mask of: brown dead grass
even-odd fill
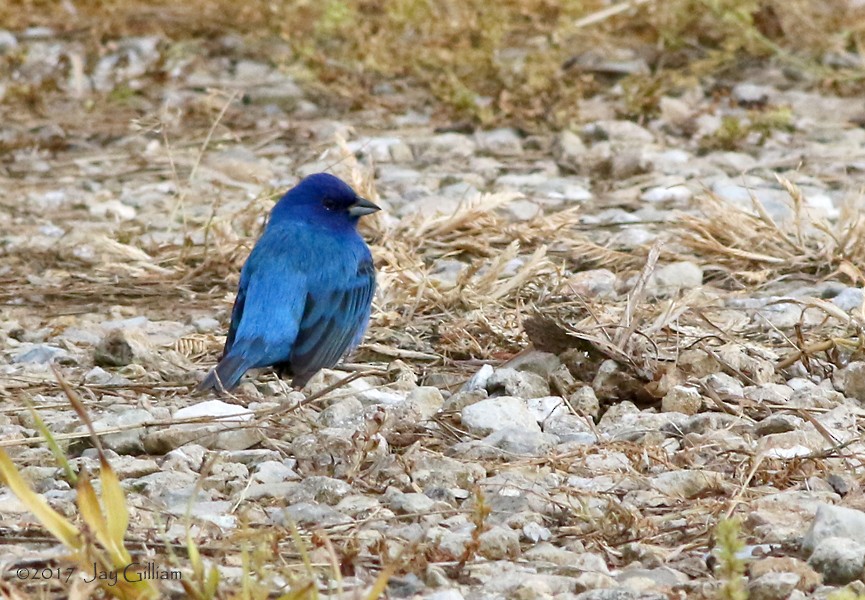
[[[797,275],[861,285],[865,228],[858,215],[846,215],[835,225],[807,216],[796,188],[787,187],[797,220],[776,224],[761,209],[734,211],[710,197],[700,199],[703,215],[683,216],[659,249],[625,254],[595,244],[579,226],[579,210],[551,213],[530,222],[511,223],[500,211],[513,197],[498,194],[469,199],[454,214],[437,217],[410,216],[390,224],[374,219],[366,228],[381,276],[371,330],[358,358],[377,368],[399,357],[412,364],[401,371],[467,377],[484,361],[500,364],[526,347],[525,319],[540,315],[549,323],[533,341],[541,347],[552,338],[586,356],[584,377],[590,380],[602,360],[613,358],[630,377],[627,392],[642,390],[651,402],[671,385],[691,380],[676,367],[684,351],[698,351],[718,362],[717,369],[748,383],[752,376],[740,365],[722,361],[731,348],[781,369],[800,364],[816,374],[861,352],[863,315],[847,315],[821,299],[801,300],[802,309],[825,315],[818,324],[775,333],[753,314],[724,305],[740,286],[752,290]],[[252,37],[282,35],[298,53],[295,59],[328,90],[344,97],[353,91],[363,101],[376,83],[410,77],[455,116],[535,122],[540,106],[554,106],[554,120],[575,117],[572,99],[609,83],[600,73],[567,71],[563,89],[551,89],[562,78],[561,61],[591,45],[634,34],[640,49],[651,45],[653,73],[640,80],[660,94],[696,74],[723,72],[745,59],[857,47],[861,30],[853,19],[834,29],[841,14],[806,2],[722,2],[707,13],[707,2],[644,2],[636,9],[580,26],[599,6],[587,3],[567,12],[552,2],[506,2],[483,14],[479,3],[428,5],[411,2],[239,3],[77,2],[71,16],[58,3],[30,1],[1,7],[0,19],[13,29],[41,23],[62,29],[67,36],[95,36],[95,47],[118,35],[158,32],[176,38],[217,36],[230,28]],[[99,256],[89,263],[74,254],[76,244],[95,239],[88,232],[54,248],[5,250],[0,303],[26,303],[34,319],[82,312],[107,313],[116,307],[169,319],[197,307],[216,315],[230,307],[239,269],[273,198],[267,193],[233,215],[215,210],[212,220],[182,223],[189,235],[207,229],[207,243],[145,245],[139,231],[119,231],[98,241]],[[560,475],[588,474],[587,460],[593,452],[616,450],[627,456],[634,474],[694,467],[723,473],[732,490],[641,513],[624,507],[613,493],[577,494],[566,486],[542,500],[557,505],[556,539],[578,539],[616,564],[622,559],[621,545],[635,539],[699,558],[708,545],[713,522],[761,494],[751,482],[791,487],[828,468],[825,461],[846,452],[842,446],[788,463],[743,454],[716,455],[709,439],[704,446],[687,447],[672,458],[651,445],[620,441],[534,459],[516,458],[482,461],[493,473],[505,462]],[[357,530],[372,518],[303,535],[303,545],[278,532],[242,528],[227,537],[202,532],[201,553],[221,564],[239,565],[238,547],[246,542],[259,565],[279,555],[289,576],[303,575],[304,545],[317,546],[315,570],[323,581],[342,568],[373,573],[389,562],[387,543],[375,552],[359,548]],[[149,373],[127,372],[133,383],[121,389],[70,382],[92,408],[142,401],[168,406],[188,401],[191,369],[211,366],[223,340],[203,333],[178,340],[171,349],[189,362]],[[352,441],[353,473],[373,493],[401,466],[405,471],[419,455],[439,455],[456,442],[470,439],[452,415],[441,415],[435,423],[413,424],[387,452],[376,454],[382,422],[373,422]],[[226,102],[205,106],[169,160],[140,167],[185,187],[180,173],[190,173],[206,151],[205,141]],[[652,298],[643,285],[658,265],[684,258],[728,275],[701,289]],[[632,282],[616,299],[581,299],[564,277],[577,261],[581,268],[606,267]],[[292,433],[309,417],[297,403],[263,419],[268,446],[288,452]],[[759,405],[739,397],[712,397],[712,409],[751,422],[785,406]],[[42,379],[4,381],[0,399],[56,395],[58,387]],[[428,563],[454,564],[429,544],[407,549],[398,568],[422,575]],[[501,50],[526,43],[529,69],[515,75],[491,59]],[[456,257],[467,265],[455,286],[438,285],[431,276],[434,262]],[[134,521],[129,541],[167,557],[174,549]],[[341,160],[355,186],[374,197],[373,175],[345,152]],[[135,111],[127,108],[93,125],[122,132]],[[588,510],[589,501],[604,502],[604,514]],[[3,440],[18,449],[37,440]],[[420,516],[402,515],[388,518],[395,525]],[[9,212],[26,216],[28,208],[13,204]],[[59,221],[73,221],[82,214],[53,215]],[[376,375],[377,385],[388,386],[391,376]],[[228,111],[227,130],[241,119]],[[506,268],[515,257],[523,262],[512,272]],[[432,46],[430,53],[416,53],[418,44]],[[801,9],[807,24],[788,14]],[[84,437],[76,432],[58,440]]]
[[[205,49],[218,49],[215,39],[229,32],[245,37],[245,53],[278,64],[322,90],[324,96],[346,108],[377,106],[403,109],[432,100],[446,119],[484,124],[507,121],[529,130],[566,126],[580,119],[580,100],[622,82],[627,95],[625,113],[641,119],[656,113],[661,95],[675,94],[704,76],[727,79],[756,61],[775,60],[799,72],[800,78],[852,93],[859,89],[861,80],[849,53],[861,50],[865,26],[865,11],[844,0],[821,2],[814,0],[691,0],[624,2],[612,8],[599,1],[508,0],[491,4],[482,0],[328,0],[254,1],[196,0],[185,2],[130,0],[22,0],[0,6],[0,26],[18,30],[37,25],[52,27],[63,36],[88,43],[88,60],[95,60],[102,46],[126,35],[163,35],[170,46],[193,38]],[[32,103],[51,90],[23,90],[8,95]],[[616,61],[640,63],[643,67],[619,70]],[[824,58],[831,55],[835,67],[824,67]]]

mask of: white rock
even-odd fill
[[[860,541],[865,540],[865,512],[850,508],[828,504],[821,504],[817,509],[816,514],[808,531],[802,541],[802,548],[806,551],[811,551],[824,539],[832,537],[847,537],[853,540]]]
[[[522,142],[520,136],[514,129],[508,128],[501,128],[488,131],[479,131],[475,137],[480,148],[481,149],[495,156],[520,156],[523,152]]]
[[[541,426],[546,421],[568,413],[568,409],[564,402],[563,398],[556,396],[546,396],[548,397],[533,398],[527,399],[527,407]]]
[[[462,421],[473,433],[485,436],[493,432],[509,427],[524,428],[528,431],[540,432],[541,430],[534,415],[528,408],[524,400],[514,397],[503,396],[480,401],[464,408],[461,413]]]
[[[172,415],[175,420],[200,418],[207,419],[214,419],[218,418],[220,422],[241,421],[246,421],[252,419],[254,415],[253,411],[241,406],[226,403],[219,400],[210,400],[202,402],[178,410]]]
[[[673,203],[682,203],[686,202],[692,198],[693,192],[687,187],[683,185],[675,185],[671,186],[655,187],[648,189],[641,194],[641,200],[654,203],[670,202]]]

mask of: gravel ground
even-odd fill
[[[82,68],[76,43],[35,32],[0,34],[0,50],[24,57],[0,92],[10,98],[16,81],[57,88],[42,105],[23,113],[5,107],[0,132],[0,442],[33,487],[64,515],[75,515],[75,492],[40,437],[31,403],[77,469],[97,469],[97,456],[51,365],[82,399],[127,495],[132,554],[192,571],[183,549],[190,533],[229,587],[242,581],[242,545],[268,539],[258,578],[275,591],[314,572],[324,594],[338,564],[346,596],[369,587],[384,565],[395,566],[386,591],[390,598],[467,599],[612,599],[722,596],[715,531],[719,519],[738,516],[747,589],[753,599],[824,598],[844,586],[865,592],[865,497],[863,493],[865,367],[859,342],[863,322],[861,192],[865,179],[865,136],[862,101],[802,89],[782,71],[756,70],[711,92],[695,87],[661,101],[661,116],[642,125],[617,117],[622,100],[615,92],[583,102],[583,123],[569,131],[535,134],[508,128],[465,132],[439,120],[423,106],[399,114],[380,108],[336,114],[315,92],[267,64],[246,57],[230,36],[205,57],[179,52],[166,56],[158,38],[130,38],[115,44],[95,63]],[[386,211],[365,230],[376,256],[381,281],[370,334],[347,368],[364,376],[320,395],[347,373],[325,370],[299,392],[266,371],[253,374],[233,398],[196,397],[190,392],[219,355],[240,268],[275,197],[302,176],[328,169],[375,193]],[[0,561],[9,584],[64,596],[62,581],[17,581],[16,567],[65,565],[61,545],[39,532],[32,514],[6,487],[0,491]],[[163,594],[185,596],[176,582],[164,582]],[[305,549],[313,565],[305,569],[298,553]]]

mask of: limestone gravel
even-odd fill
[[[705,562],[718,516],[731,511],[742,519],[743,537],[780,555],[752,560],[747,584],[751,598],[768,600],[813,595],[823,574],[822,597],[863,575],[863,363],[857,360],[862,293],[854,264],[830,263],[830,237],[808,261],[798,255],[804,237],[838,223],[844,211],[861,212],[865,157],[860,100],[802,88],[801,81],[767,84],[759,71],[713,95],[696,88],[659,99],[659,115],[642,124],[624,119],[623,99],[613,94],[582,102],[586,122],[558,132],[532,133],[508,127],[464,133],[437,130],[436,116],[421,108],[401,115],[379,110],[335,113],[275,61],[257,60],[226,37],[213,39],[214,54],[160,53],[167,40],[157,35],[122,39],[86,65],[79,81],[65,75],[76,45],[67,35],[24,36],[0,30],[0,53],[15,51],[15,79],[102,111],[101,94],[133,94],[120,125],[46,109],[27,123],[9,117],[0,124],[0,241],[3,313],[0,323],[0,436],[28,480],[62,513],[72,513],[74,492],[43,446],[31,445],[40,427],[23,402],[30,402],[79,468],[97,468],[87,434],[54,381],[54,365],[80,394],[133,506],[131,536],[146,544],[166,522],[166,539],[184,543],[187,517],[206,547],[220,547],[242,528],[299,526],[308,541],[331,535],[338,552],[359,557],[362,569],[421,551],[390,584],[390,595],[440,600],[522,598],[605,600],[662,598],[714,591],[714,576]],[[358,357],[376,372],[306,403],[345,373],[322,371],[300,393],[260,371],[231,399],[198,398],[189,392],[219,354],[242,260],[273,198],[301,176],[328,167],[345,176],[370,173],[386,214],[369,230],[380,271],[380,289],[370,334]],[[696,249],[680,224],[705,212],[707,189],[726,213],[762,219],[758,247]],[[713,149],[725,118],[768,107],[789,107],[793,125],[732,149]],[[503,219],[480,242],[441,225],[484,193],[509,195],[494,211]],[[4,528],[24,541],[0,547],[3,565],[44,550],[25,540],[33,520],[7,490],[0,490]],[[427,228],[421,248],[405,263],[390,229],[403,221]],[[201,156],[202,139],[214,124],[213,89],[241,90]],[[525,324],[535,312],[568,328],[536,338]],[[651,243],[663,249],[642,293],[634,293]],[[393,304],[391,291],[413,285],[409,303]],[[639,71],[640,60],[625,56],[615,68]],[[810,220],[784,238],[784,227],[804,216]],[[798,205],[779,176],[799,187]],[[804,359],[781,365],[788,353],[801,351]],[[771,257],[778,236],[785,260]],[[179,272],[168,290],[156,285]],[[157,70],[166,85],[149,85]],[[429,314],[430,297],[443,309]],[[784,271],[795,260],[802,273]]]

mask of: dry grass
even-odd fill
[[[501,209],[515,197],[498,193],[468,199],[453,215],[372,220],[365,226],[380,272],[373,322],[357,360],[382,369],[398,357],[410,363],[378,371],[367,380],[385,388],[404,376],[466,378],[483,362],[504,363],[531,343],[579,357],[578,376],[590,382],[604,359],[615,359],[627,376],[617,398],[602,398],[605,408],[624,399],[652,405],[671,386],[698,378],[681,367],[686,353],[708,357],[716,369],[751,384],[754,365],[769,368],[757,374],[768,379],[793,366],[820,373],[861,353],[863,314],[848,315],[822,299],[798,300],[804,313],[821,315],[789,331],[773,331],[758,314],[726,305],[742,290],[768,289],[789,277],[863,284],[865,224],[854,212],[831,224],[806,212],[799,190],[785,182],[795,219],[775,223],[759,205],[739,212],[709,196],[699,199],[702,214],[682,215],[660,246],[627,255],[595,243],[580,226],[578,209],[550,213],[528,222],[511,222]],[[755,60],[774,60],[820,76],[822,85],[856,87],[853,72],[823,67],[814,58],[859,47],[863,30],[859,15],[846,13],[848,3],[689,0],[633,2],[633,9],[604,14],[601,2],[560,4],[536,0],[497,3],[404,0],[304,2],[37,2],[0,5],[0,22],[12,28],[45,23],[86,44],[92,53],[119,35],[161,32],[171,45],[195,37],[205,46],[228,29],[245,35],[251,55],[268,58],[319,85],[326,97],[403,109],[418,97],[432,101],[450,121],[511,122],[532,129],[579,120],[579,99],[622,81],[632,115],[642,119],[656,111],[658,98],[707,75],[722,77]],[[138,118],[139,134],[165,142],[165,155],[137,165],[134,155],[112,158],[127,174],[172,180],[177,190],[171,227],[184,234],[178,243],[149,243],[138,225],[75,232],[54,247],[17,246],[3,251],[0,304],[26,305],[31,319],[61,328],[85,313],[170,319],[199,309],[218,316],[230,307],[240,267],[274,198],[269,190],[236,211],[224,211],[215,199],[206,218],[191,218],[186,210],[196,202],[192,176],[212,145],[238,142],[254,147],[272,133],[246,135],[237,100],[214,96],[197,106],[177,132],[113,97],[94,100],[91,134],[128,134],[129,120]],[[714,523],[761,494],[751,484],[798,485],[848,450],[835,442],[825,453],[785,462],[745,453],[719,456],[691,446],[671,458],[659,448],[626,441],[613,441],[571,452],[483,461],[493,473],[506,463],[562,476],[591,474],[586,462],[595,453],[620,450],[630,462],[629,475],[645,476],[655,470],[702,469],[721,472],[732,490],[643,513],[625,507],[613,493],[577,494],[566,486],[538,499],[557,508],[556,536],[579,540],[617,565],[622,544],[636,540],[698,555],[707,548]],[[444,565],[452,574],[471,567],[475,556],[450,557],[432,544],[410,547],[395,561],[386,543],[374,550],[359,547],[358,531],[376,516],[347,525],[300,533],[243,526],[228,534],[204,531],[192,547],[215,564],[249,567],[251,597],[263,597],[277,589],[280,576],[299,599],[340,584],[343,572],[358,573],[374,593],[389,569],[421,575],[428,564]],[[351,440],[347,476],[374,494],[421,457],[442,457],[452,443],[471,439],[451,413],[389,432],[382,417]],[[191,371],[211,366],[223,340],[211,334],[193,334],[175,341],[149,369],[123,371],[131,385],[101,386],[69,381],[89,411],[148,401],[165,407],[190,401]],[[156,539],[146,525],[153,508],[134,506],[126,544],[180,563],[204,591],[210,571],[172,542]],[[252,426],[264,431],[267,446],[289,454],[292,436],[308,424],[312,405],[300,402],[258,412]],[[652,296],[647,283],[658,266],[683,258],[707,268],[707,288]],[[570,273],[591,267],[608,268],[630,283],[616,299],[584,300],[567,284]],[[622,76],[574,59],[594,48],[623,50],[645,60],[650,72]],[[13,118],[64,121],[73,130],[81,113],[39,114],[53,90],[16,90],[5,100],[4,112],[24,103],[31,111]],[[21,410],[17,400],[59,395],[52,380],[5,379],[0,399],[14,405],[0,414]],[[787,407],[754,403],[745,398],[712,396],[713,410],[750,422]],[[365,195],[375,197],[373,175],[344,149],[333,162]],[[457,259],[466,264],[454,286],[440,283],[432,273],[439,259]],[[56,152],[52,139],[36,142],[24,135],[6,149],[34,148],[36,157]],[[482,489],[463,508],[482,529],[488,514]],[[48,441],[46,436],[2,441],[29,462],[25,446]],[[58,222],[87,221],[79,210],[51,215]],[[18,217],[30,214],[17,198],[2,207]],[[86,432],[53,436],[60,445],[90,436]],[[392,83],[396,93],[386,98],[372,93],[381,83]],[[812,423],[821,409],[795,412]],[[400,514],[387,522],[397,524],[420,517]],[[68,165],[56,164],[55,177],[69,176]],[[383,435],[391,445],[385,454],[376,445]],[[28,536],[28,543],[52,543],[51,538]],[[91,257],[76,252],[84,244],[95,249]],[[288,48],[288,53],[266,54],[272,47]],[[44,401],[41,411],[63,406]]]
[[[264,0],[240,3],[217,0],[195,0],[185,3],[133,0],[80,0],[73,2],[23,0],[0,8],[0,25],[13,29],[42,24],[59,29],[63,35],[88,44],[87,60],[95,60],[102,45],[124,35],[155,34],[166,36],[166,43],[182,54],[185,39],[207,47],[228,30],[246,36],[246,53],[270,61],[321,87],[325,97],[347,109],[378,105],[398,111],[432,99],[444,117],[472,123],[510,122],[532,131],[544,126],[567,126],[580,118],[580,101],[621,82],[625,93],[625,113],[642,119],[656,113],[661,95],[678,93],[705,77],[728,79],[756,61],[776,60],[817,84],[852,93],[861,89],[861,76],[855,67],[843,66],[845,53],[860,50],[865,30],[865,12],[844,1],[715,0],[633,1],[617,4],[614,11],[599,1],[508,0],[492,4],[478,0],[346,0],[269,2]],[[6,96],[37,104],[50,88],[35,90],[13,86]],[[115,92],[115,99],[134,99],[134,90]],[[840,67],[824,67],[824,57],[841,57],[830,62]],[[6,56],[7,67],[18,58]]]

